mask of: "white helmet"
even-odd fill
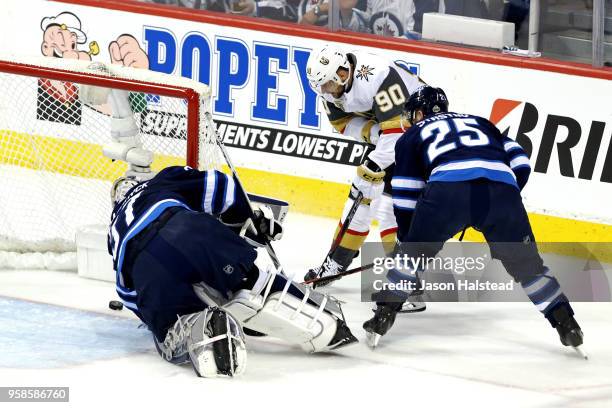
[[[338,68],[344,68],[350,71],[350,64],[345,53],[337,47],[333,45],[325,45],[320,51],[311,53],[308,60],[306,73],[309,83],[314,90],[321,93],[321,86],[329,81],[333,81],[339,85],[346,85],[350,76],[350,74],[344,82],[337,73]]]

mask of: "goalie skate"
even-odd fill
[[[154,337],[156,347],[160,355],[169,362],[176,364],[183,364],[190,361],[197,376],[210,378],[222,376],[231,377],[242,374],[246,366],[246,350],[243,331],[235,318],[217,307],[212,307],[200,312],[180,316],[174,325],[169,329],[163,343]]]

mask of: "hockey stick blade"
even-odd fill
[[[341,279],[346,276],[361,272],[372,268],[375,265],[372,263],[365,265],[348,270],[332,276],[328,276],[324,277],[311,279],[303,282],[305,284],[319,284]]]

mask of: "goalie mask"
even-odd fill
[[[319,51],[311,53],[308,60],[306,73],[309,82],[314,91],[320,94],[324,93],[324,85],[331,81],[336,84],[342,86],[346,85],[350,77],[350,69],[350,64],[345,53],[335,46],[327,45]],[[349,71],[349,74],[345,80],[341,79],[337,72],[339,68],[343,68]]]
[[[117,179],[113,184],[111,188],[111,201],[113,206],[117,204],[123,200],[130,189],[131,189],[135,186],[141,182],[134,177],[128,176],[124,176]]]

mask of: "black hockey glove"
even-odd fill
[[[264,246],[267,242],[281,239],[283,232],[283,227],[279,222],[275,220],[272,210],[267,206],[263,206],[259,209],[255,210],[253,220],[247,220],[246,229],[243,226],[244,237],[248,242],[255,246]]]
[[[255,219],[255,225],[258,232],[264,235],[267,239],[271,241],[275,241],[281,239],[283,234],[283,230],[282,225],[275,219],[271,208],[267,206],[263,206],[259,209],[254,211]]]

